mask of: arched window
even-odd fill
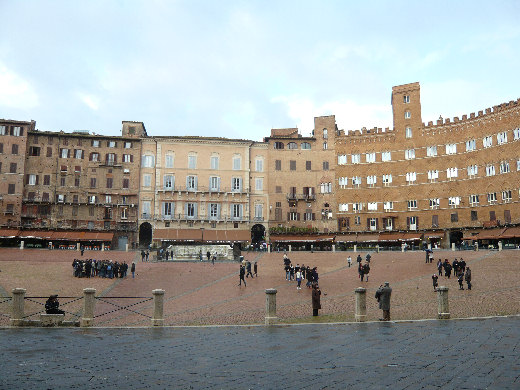
[[[303,142],[301,145],[301,149],[305,149],[310,150],[311,148],[311,144],[307,142]]]
[[[274,145],[274,149],[284,149],[284,143],[280,142],[275,142]]]
[[[288,146],[288,149],[298,149],[298,145],[294,142],[289,142],[287,146]]]

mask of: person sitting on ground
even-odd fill
[[[64,311],[59,309],[59,303],[58,298],[57,300],[58,295],[51,295],[46,302],[45,305],[46,314],[64,314]]]

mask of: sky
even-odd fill
[[[339,129],[349,130],[378,127],[392,127],[391,86],[420,81],[423,122],[468,114],[520,97],[520,1],[399,1],[304,1],[148,0],[144,1],[120,0],[60,1],[0,0],[0,119],[36,120],[38,129],[48,131],[86,130],[105,135],[121,135],[121,120],[142,121],[151,136],[212,136],[260,141],[274,128],[298,127],[302,135],[309,136],[316,116],[335,115]]]

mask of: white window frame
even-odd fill
[[[470,140],[467,140],[466,143],[466,152],[475,151],[476,149],[476,140],[474,139]]]
[[[489,204],[493,204],[497,203],[497,196],[496,192],[492,192],[494,193],[488,193],[487,195],[487,199]]]
[[[391,161],[391,151],[383,151],[385,152],[381,152],[381,157],[383,162],[386,162]]]
[[[263,172],[263,158],[259,157],[258,156],[255,160],[255,166],[256,172]]]
[[[408,125],[405,129],[405,138],[412,138],[412,128],[409,126]]]
[[[515,141],[520,139],[520,127],[513,130],[513,136]]]
[[[197,176],[193,175],[188,175],[186,178],[186,187],[187,191],[197,191]]]
[[[155,156],[153,155],[146,154],[142,156],[142,167],[147,168],[153,168],[155,164]]]
[[[411,119],[411,113],[408,109],[406,112],[405,110],[404,117],[406,119]]]
[[[493,137],[491,136],[487,136],[483,138],[483,147],[486,148],[492,147],[493,143]]]
[[[341,177],[339,178],[338,179],[338,186],[342,189],[346,189],[348,186],[348,177]]]
[[[387,175],[383,175],[382,178],[383,186],[390,186],[392,182],[392,175],[390,174],[385,174]]]
[[[232,169],[235,170],[241,170],[241,156],[239,155],[234,155],[232,159]]]
[[[409,149],[405,150],[405,159],[408,160],[415,159],[415,149]]]
[[[143,174],[143,187],[150,188],[151,186],[152,179],[152,175],[147,173]]]
[[[451,143],[453,144],[446,144],[445,146],[446,150],[445,148],[446,155],[452,155],[457,153],[457,144],[455,143]]]
[[[263,178],[255,178],[255,190],[258,191],[263,191]]]
[[[347,165],[347,155],[338,155],[338,165]]]
[[[197,155],[193,154],[189,154],[191,155],[188,155],[188,169],[196,169],[197,167]]]
[[[429,170],[428,173],[428,180],[433,183],[437,181],[439,177],[439,171],[437,170]]]
[[[338,206],[339,213],[340,212],[348,212],[349,210],[349,204],[347,203],[340,203]]]
[[[407,172],[405,178],[406,176],[406,181],[408,185],[410,185],[415,184],[416,180],[416,172]]]
[[[216,176],[210,176],[210,192],[216,192],[220,191],[220,177]]]
[[[408,200],[407,202],[407,206],[408,210],[416,210],[417,208],[417,200]]]
[[[368,202],[367,205],[367,210],[370,211],[377,211],[378,207],[378,203],[376,202]]]
[[[358,153],[356,154],[352,154],[351,156],[351,160],[352,164],[359,164],[361,160],[360,154]]]
[[[427,158],[428,157],[436,157],[437,155],[437,146],[435,145],[433,146],[428,146],[426,149]]]
[[[438,209],[440,206],[440,199],[438,198],[430,198],[429,201],[429,205],[430,209]]]
[[[474,164],[467,167],[467,173],[469,178],[473,178],[478,175],[478,165]]]
[[[174,154],[172,153],[167,153],[165,156],[165,168],[174,168]]]
[[[352,177],[352,184],[354,188],[359,188],[361,184],[361,177],[359,177],[355,176],[357,177]]]
[[[500,145],[507,143],[507,131],[505,131],[497,134],[497,144]]]
[[[506,190],[502,191],[502,201],[505,203],[510,203],[512,200],[512,191],[510,190]]]
[[[374,152],[368,152],[370,153],[365,153],[366,164],[367,163],[375,163],[376,161],[376,153]]]
[[[383,203],[383,207],[384,211],[394,210],[393,209],[393,201],[386,201]]]
[[[474,207],[479,205],[479,195],[477,194],[473,194],[469,196],[469,202],[470,206]]]
[[[449,197],[448,200],[448,204],[450,208],[457,208],[460,204],[460,197],[458,196],[454,196],[456,197]]]
[[[490,164],[491,165],[486,165],[486,176],[495,176],[496,172],[495,170],[495,166]]]
[[[505,160],[500,162],[499,169],[500,174],[509,173],[510,171],[510,167],[509,162]]]
[[[175,176],[171,174],[167,174],[163,176],[163,186],[164,190],[174,190],[174,186]]]

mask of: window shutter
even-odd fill
[[[25,183],[23,184],[27,185],[29,182],[29,174],[26,174],[25,177]]]
[[[221,180],[219,176],[217,179],[217,190],[220,191]]]
[[[419,220],[417,216],[416,218],[416,228],[418,231],[419,227]]]
[[[131,154],[130,157],[130,162],[133,163],[133,154]]]
[[[379,230],[378,222],[378,218],[376,218],[376,230]]]
[[[109,159],[109,154],[107,153],[105,157],[105,162],[108,163]]]
[[[89,161],[92,161],[93,157],[93,153],[90,153],[89,157]]]
[[[298,213],[296,214],[297,218],[296,217],[297,221],[300,221],[300,213]]]
[[[114,154],[114,163],[117,163],[117,154]]]
[[[188,215],[188,203],[185,203],[185,217],[189,216]]]
[[[350,218],[346,218],[346,227],[348,228],[350,225]]]
[[[186,179],[186,189],[190,188],[189,187],[189,176],[187,176]]]
[[[199,177],[195,176],[195,190],[199,189],[198,188],[198,178]]]
[[[410,217],[407,217],[407,230],[409,230],[410,226]]]
[[[239,178],[239,192],[242,192],[242,178]]]
[[[317,219],[316,218],[315,213],[312,213],[312,219],[313,221]]]
[[[287,221],[291,220],[290,219],[290,212],[287,212]]]
[[[239,205],[239,209],[240,217],[242,218],[244,214],[243,213],[243,205],[241,204]]]
[[[40,184],[39,183],[39,175],[36,175],[36,185]]]
[[[198,204],[196,203],[194,203],[194,217],[197,217],[198,215]]]
[[[367,218],[367,230],[371,229],[370,228],[370,218]]]

